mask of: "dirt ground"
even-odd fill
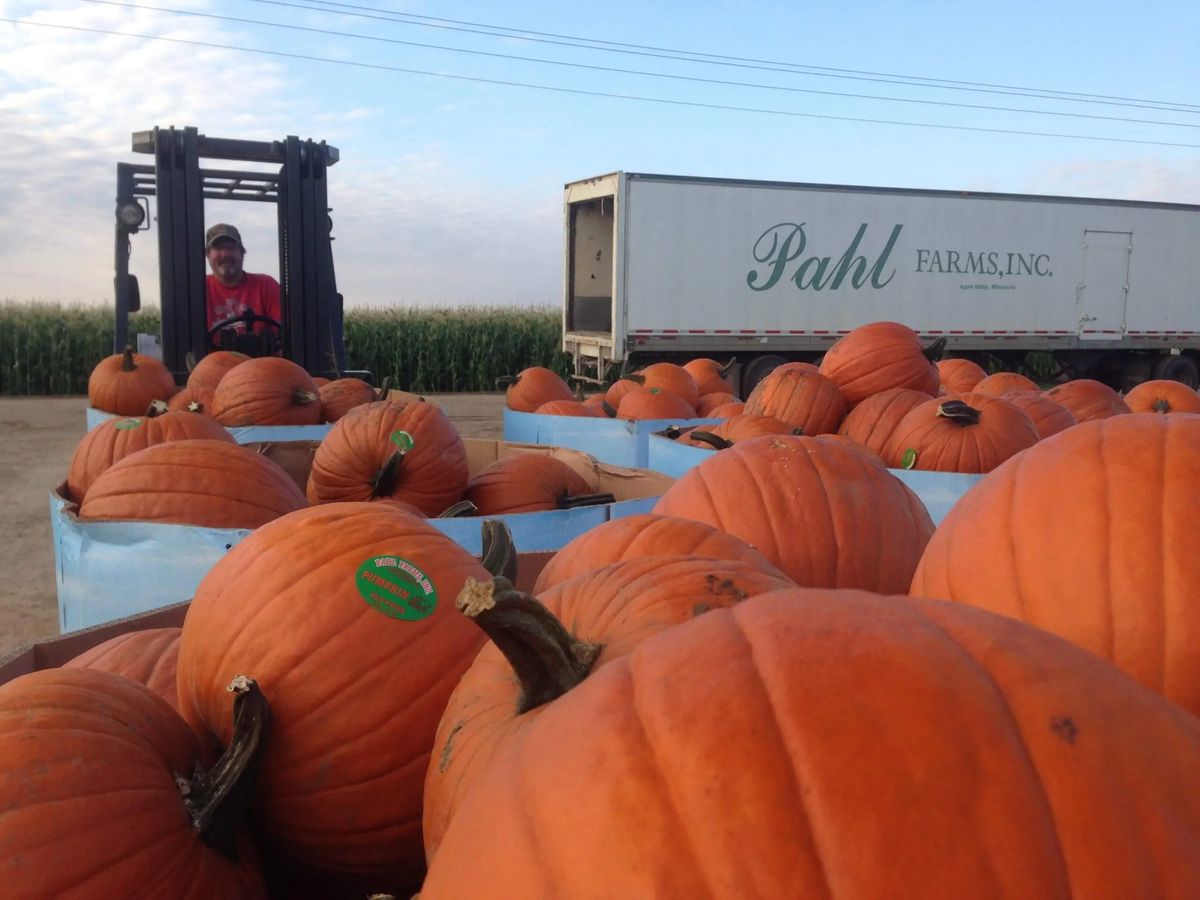
[[[0,397],[0,658],[28,643],[55,637],[59,633],[53,547],[49,515],[49,491],[64,480],[75,447],[86,428],[87,397]],[[464,437],[502,439],[502,394],[460,394],[456,395],[428,395],[426,399],[439,405],[455,422]]]

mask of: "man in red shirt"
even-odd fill
[[[238,230],[233,225],[218,223],[207,229],[205,243],[207,259],[212,273],[207,278],[206,286],[207,324],[210,329],[218,323],[239,315],[248,310],[281,323],[280,285],[271,275],[248,273],[243,270],[245,250]],[[255,330],[260,331],[269,326],[257,325]],[[245,331],[245,325],[239,322],[239,331]]]

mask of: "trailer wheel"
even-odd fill
[[[773,354],[768,354],[755,357],[741,370],[739,389],[739,395],[743,400],[748,398],[754,387],[777,367],[787,362],[784,357]]]
[[[1187,356],[1181,355],[1163,356],[1153,367],[1153,378],[1158,379],[1178,381],[1193,389],[1197,389],[1200,384],[1200,373],[1194,360]]]

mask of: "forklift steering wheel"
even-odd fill
[[[217,323],[207,331],[209,350],[236,350],[252,356],[273,355],[282,345],[283,324],[273,318],[257,314],[252,310],[248,310]],[[233,327],[243,322],[246,327],[244,332],[234,331]],[[254,326],[261,323],[268,327],[260,332],[254,332]],[[227,346],[222,338],[230,334],[233,346]]]

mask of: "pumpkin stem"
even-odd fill
[[[386,399],[386,397],[390,388],[391,380],[391,376],[389,375],[384,377],[377,392],[377,397],[380,399]]]
[[[601,649],[601,645],[575,639],[549,610],[530,594],[517,590],[506,577],[495,577],[488,583],[469,578],[456,599],[456,608],[475,621],[504,655],[512,666],[521,686],[517,709],[519,715],[564,695],[586,677]]]
[[[940,359],[947,342],[946,337],[939,337],[932,342],[929,346],[923,349],[922,354],[931,362],[935,362]]]
[[[1162,398],[1155,400],[1152,407],[1153,411],[1157,413],[1165,414],[1169,412],[1171,408],[1169,402],[1165,399]]]
[[[481,564],[492,576],[500,576],[512,581],[516,581],[518,560],[510,529],[503,521],[496,519],[486,519],[481,526],[482,550]]]
[[[305,406],[319,400],[319,394],[309,391],[297,390],[293,392],[293,405],[298,406]]]
[[[220,851],[232,860],[237,861],[236,834],[250,804],[254,783],[260,764],[271,725],[270,706],[253,679],[239,674],[226,689],[235,694],[233,705],[233,734],[229,745],[214,766],[206,772],[196,771],[190,780],[181,780],[184,803],[192,824],[207,845]]]
[[[124,372],[131,372],[136,370],[137,366],[134,360],[134,353],[132,345],[127,344],[123,351],[121,369]]]
[[[151,401],[144,415],[147,419],[157,417],[169,411],[169,408],[166,402],[160,399],[156,399]]]
[[[196,355],[194,351],[189,350],[185,355],[185,367],[190,374],[195,368],[198,362]]]
[[[369,499],[375,499],[382,497],[391,496],[395,489],[400,469],[405,453],[404,449],[397,449],[389,458],[372,480],[372,490]]]
[[[722,367],[718,369],[718,375],[722,378],[726,378],[736,362],[736,357],[731,357],[731,359]]]
[[[964,427],[978,424],[981,417],[980,411],[970,406],[966,402],[958,400],[952,400],[939,404],[936,415],[949,419],[957,425]]]
[[[727,439],[708,431],[697,429],[693,429],[690,434],[691,439],[697,441],[707,444],[718,450],[722,450],[733,446],[733,442]]]
[[[639,373],[633,373],[631,374],[626,374],[621,376],[622,379],[631,381],[639,385],[645,385],[645,376]]]
[[[610,418],[615,418],[618,410],[605,400],[601,402],[601,407],[605,414]]]
[[[478,507],[472,502],[468,500],[460,500],[447,508],[436,517],[439,518],[458,518],[470,516],[478,513]]]
[[[557,509],[571,509],[581,507],[610,504],[616,501],[613,493],[591,493],[593,494],[567,495],[560,498],[557,503]]]
[[[684,429],[680,428],[680,426],[672,424],[667,426],[663,433],[665,437],[671,440],[678,440],[684,433]]]
[[[204,410],[203,403],[192,399],[187,405],[186,410],[196,413],[202,413]]]
[[[496,387],[507,387],[516,384],[518,380],[517,376],[507,375],[500,376],[495,379],[495,383]]]

